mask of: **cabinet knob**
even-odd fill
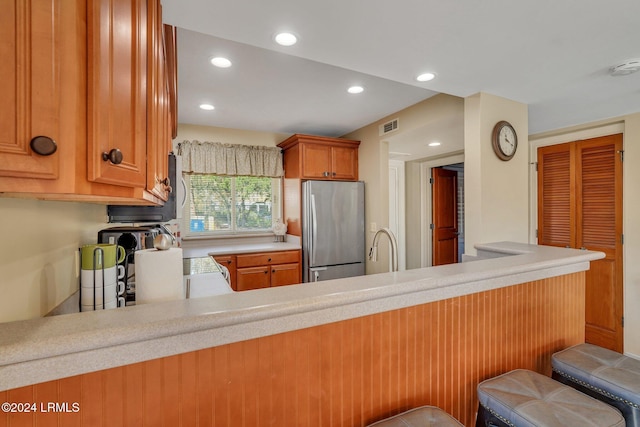
[[[272,273],[275,273],[277,271],[274,269],[273,268]]]
[[[170,186],[171,184],[170,178],[168,177],[166,177],[160,181],[160,183],[166,186]]]
[[[231,260],[227,260],[227,264],[229,265],[233,262]]]
[[[332,172],[332,175],[335,176],[336,176],[336,172]]]
[[[105,161],[109,161],[113,164],[117,165],[123,162],[123,155],[121,151],[119,149],[115,148],[111,149],[108,153],[103,151],[102,155],[102,159]]]
[[[271,262],[272,260],[272,258],[268,258],[268,262]]]
[[[326,177],[330,176],[329,175],[329,172],[323,172],[323,176]]]
[[[268,274],[268,272],[270,271],[266,270],[265,269],[264,274]]]
[[[47,156],[51,155],[57,151],[57,145],[55,141],[51,138],[46,136],[35,136],[30,142],[30,147],[32,151],[39,155],[43,156]]]

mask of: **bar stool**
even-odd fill
[[[556,353],[552,355],[552,378],[617,408],[625,418],[627,427],[640,427],[640,361],[626,356],[620,353],[587,343],[574,346]]]
[[[415,408],[394,416],[381,420],[367,426],[370,427],[429,427],[433,426],[444,427],[462,427],[462,424],[450,415],[441,409],[433,406],[423,406]]]
[[[477,387],[479,406],[476,427],[494,426],[499,427],[533,427],[537,426],[554,427],[578,426],[583,427],[624,427],[626,422],[618,410],[541,374],[527,370],[518,369],[481,382]]]

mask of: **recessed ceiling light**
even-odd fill
[[[221,68],[227,68],[231,66],[232,64],[230,60],[226,58],[222,57],[214,57],[209,61],[215,66]]]
[[[424,73],[417,76],[416,79],[417,81],[422,82],[426,82],[434,79],[435,78],[435,74],[430,72],[426,73]]]
[[[435,141],[430,143],[429,142],[428,146],[433,147],[439,146],[442,144],[439,142]]]
[[[297,38],[294,34],[286,32],[283,32],[278,34],[275,37],[275,41],[279,44],[283,46],[291,46],[297,43]]]
[[[364,91],[364,88],[360,86],[352,86],[347,89],[348,92],[352,94],[358,94]]]
[[[199,107],[204,110],[213,110],[216,108],[213,105],[209,104],[201,104]]]

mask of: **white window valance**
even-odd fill
[[[237,144],[225,144],[218,142],[201,142],[195,141],[184,141],[178,145],[178,154],[182,156],[183,172],[193,174],[211,174],[231,176],[251,176],[280,177],[284,175],[282,154],[280,149],[276,147],[243,145]]]

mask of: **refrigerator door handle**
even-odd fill
[[[326,271],[327,269],[327,267],[318,267],[314,268],[311,268],[310,271],[312,277],[311,278],[311,282],[318,282],[320,277],[320,271]]]
[[[317,218],[315,199],[315,195],[311,194],[310,198],[311,206],[311,224],[312,228],[311,233],[311,237],[309,243],[310,249],[311,265],[315,265],[316,259],[315,242],[317,238]]]

